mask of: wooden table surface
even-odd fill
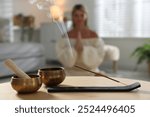
[[[149,100],[150,98],[150,82],[144,81],[134,80],[122,78],[115,78],[127,84],[131,84],[135,82],[139,82],[141,85],[142,86],[138,89],[134,90],[130,92],[98,92],[76,93],[47,93],[47,91],[44,85],[40,88],[38,92],[30,94],[17,94],[17,92],[16,91],[12,89],[10,82],[0,84],[0,100],[146,100],[144,99]],[[74,77],[70,76],[68,78],[67,76],[65,80],[62,84],[62,85],[75,86],[121,86],[123,85],[112,81],[105,78],[100,77],[88,76],[78,76]]]

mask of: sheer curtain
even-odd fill
[[[105,37],[150,37],[150,0],[95,0],[95,26],[97,31],[100,36]]]
[[[13,8],[12,9],[13,5],[12,7],[13,0],[0,0],[0,41],[4,41],[2,42],[9,41],[13,41],[13,35],[12,26],[12,22]]]

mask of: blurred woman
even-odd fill
[[[95,32],[89,29],[87,22],[88,22],[88,18],[87,13],[83,5],[79,4],[78,4],[74,6],[72,12],[72,29],[68,32],[68,36],[69,36],[72,48],[72,53],[67,46],[65,46],[65,39],[59,40],[56,47],[58,58],[65,68],[69,68],[70,70],[75,66],[73,65],[78,65],[88,69],[96,71],[102,62],[104,57],[104,44],[103,40],[101,40]],[[73,70],[75,70],[74,68]]]

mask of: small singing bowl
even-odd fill
[[[55,67],[57,68],[48,68],[40,69],[38,70],[38,74],[42,80],[43,83],[48,87],[52,86],[56,86],[63,82],[66,76],[64,68],[60,67]]]
[[[42,84],[41,78],[37,75],[28,75],[32,78],[31,79],[23,78],[18,78],[17,76],[13,76],[11,79],[11,85],[14,90],[15,90],[19,93],[25,94],[28,93],[33,93],[37,91],[38,91],[39,87],[40,88]]]

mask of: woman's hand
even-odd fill
[[[83,50],[83,46],[81,42],[81,40],[77,39],[75,46],[76,51],[79,53],[81,53]]]
[[[76,40],[75,48],[76,50],[79,54],[82,53],[83,49],[83,46],[81,40],[81,34],[82,33],[78,32],[78,38]]]

